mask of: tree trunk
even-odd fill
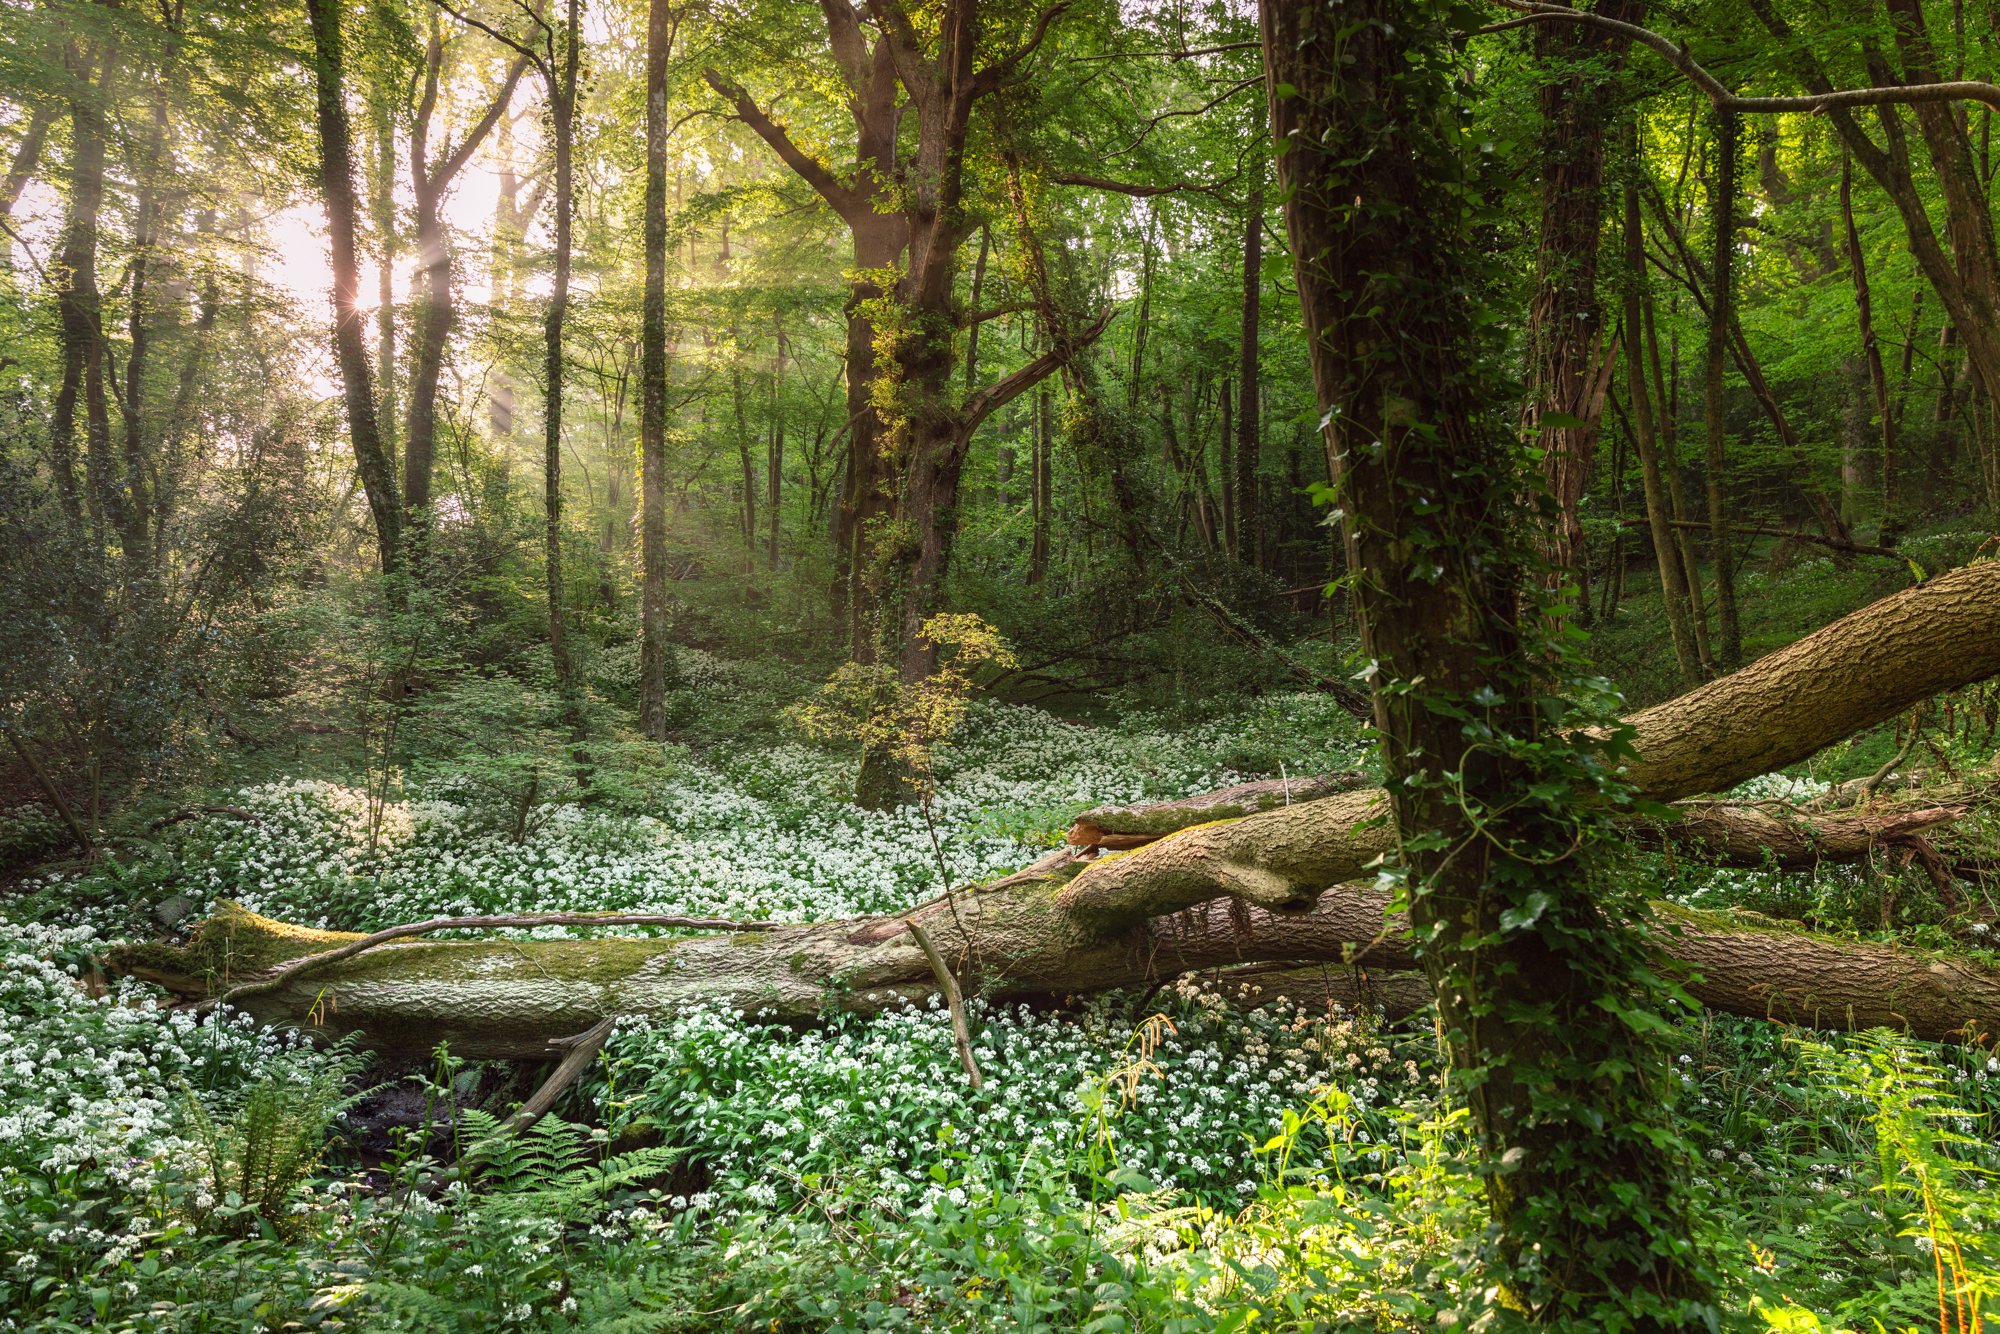
[[[666,694],[673,675],[672,648],[667,639],[666,397],[668,376],[666,155],[669,132],[668,75],[679,20],[669,0],[650,0],[646,64],[644,237],[645,271],[641,339],[641,642],[639,672],[639,721],[642,734],[650,740],[665,741],[667,730]]]
[[[306,0],[313,34],[321,193],[326,205],[333,277],[334,341],[350,435],[357,467],[375,524],[380,564],[384,574],[398,569],[402,547],[402,504],[392,464],[383,450],[358,298],[359,266],[352,140],[345,99],[340,0]]]
[[[98,55],[99,74],[93,87],[85,67],[70,105],[72,126],[68,198],[52,275],[56,288],[59,340],[62,356],[61,379],[52,412],[51,439],[59,488],[72,519],[87,515],[94,537],[101,540],[106,523],[118,527],[122,510],[112,454],[105,374],[105,336],[98,271],[99,227],[105,181],[105,113],[117,79],[118,53],[115,40],[107,40]],[[75,415],[81,398],[85,427],[79,451]],[[84,470],[79,509],[75,467],[79,460]]]
[[[1738,116],[1725,110],[1717,116],[1717,156],[1710,195],[1712,253],[1708,331],[1705,362],[1704,405],[1707,519],[1711,554],[1715,568],[1719,642],[1717,660],[1724,670],[1732,670],[1742,663],[1741,629],[1736,597],[1734,560],[1727,514],[1726,437],[1724,381],[1729,323],[1733,315],[1733,262],[1735,227]]]
[[[1053,403],[1051,392],[1045,388],[1037,392],[1034,399],[1033,441],[1031,463],[1031,526],[1028,583],[1037,586],[1045,579],[1048,565],[1053,493],[1052,483]]]
[[[1597,440],[1615,349],[1607,345],[1597,290],[1598,250],[1602,221],[1607,79],[1622,63],[1628,40],[1581,23],[1540,24],[1534,38],[1541,120],[1541,203],[1536,286],[1528,314],[1529,373],[1527,424],[1535,430],[1543,456],[1543,480],[1557,508],[1557,526],[1543,544],[1555,578],[1582,585],[1584,565],[1580,502],[1593,468]],[[1634,22],[1643,15],[1643,0],[1602,0],[1594,9],[1610,17]]]
[[[1349,885],[1397,842],[1378,814],[1385,795],[1338,778],[1268,782],[1156,807],[1085,812],[1100,827],[1142,828],[1151,841],[1118,857],[1083,862],[1060,850],[1020,873],[915,910],[949,958],[970,960],[966,983],[995,1000],[1146,986],[1185,970],[1263,960],[1343,962],[1358,951],[1364,968],[1408,966],[1411,950],[1374,885]],[[390,945],[296,977],[241,1003],[265,1019],[363,1032],[374,1045],[424,1053],[444,1039],[465,1056],[539,1056],[547,1041],[614,1014],[672,1016],[701,1001],[807,1019],[833,1008],[872,1011],[932,995],[937,982],[896,915],[713,939],[430,941]],[[1731,786],[1765,765],[1787,764],[1905,711],[1914,699],[2000,674],[2000,561],[1984,561],[1876,603],[1737,673],[1631,719],[1640,739],[1630,774],[1641,793],[1661,799]],[[1820,937],[1777,925],[1654,905],[1666,927],[1658,937],[1698,1000],[1722,1010],[1837,1027],[1895,1026],[1936,1039],[2000,1028],[2000,976],[1970,962],[1891,945]],[[1773,813],[1752,805],[1685,804],[1677,821],[1638,829],[1644,839],[1669,836],[1723,860],[1803,865],[1924,834],[1950,813],[1910,798],[1893,807],[1829,813]],[[221,904],[188,952],[141,944],[119,952],[118,965],[193,994],[263,976],[284,962],[353,942],[355,935],[271,924]],[[1822,692],[1800,700],[1800,683],[1817,681]]]
[[[1658,413],[1663,473],[1675,525],[1692,519],[1692,509],[1686,497],[1682,473],[1682,456],[1678,438],[1678,405],[1679,369],[1677,337],[1673,345],[1674,372],[1671,393],[1663,373],[1652,295],[1647,291],[1642,299],[1649,365]],[[1704,677],[1715,675],[1715,661],[1710,642],[1707,605],[1702,590],[1701,576],[1689,529],[1677,526],[1675,543],[1690,604],[1692,630]]]
[[[0,221],[7,221],[28,183],[34,178],[51,123],[55,118],[53,106],[38,102],[31,111],[29,121],[15,150],[4,178],[0,178]]]
[[[1218,391],[1219,425],[1217,437],[1222,543],[1225,550],[1232,553],[1239,549],[1237,481],[1232,430],[1232,380],[1226,375],[1221,378]]]
[[[439,394],[444,364],[456,318],[454,275],[449,232],[443,216],[443,202],[455,178],[506,111],[529,60],[525,54],[517,57],[480,118],[459,143],[432,157],[430,135],[441,92],[445,54],[438,9],[431,9],[422,92],[409,129],[409,169],[413,200],[413,235],[419,270],[404,452],[403,489],[412,560],[420,565],[433,521],[432,498]]]
[[[1642,351],[1642,290],[1646,277],[1637,184],[1628,181],[1623,190],[1626,275],[1623,303],[1627,392],[1631,402],[1634,445],[1639,456],[1649,529],[1676,658],[1684,682],[1692,687],[1705,677],[1691,623],[1689,598],[1662,472]],[[1627,146],[1637,153],[1637,119],[1632,120]]]
[[[569,304],[572,260],[574,130],[579,90],[580,0],[566,0],[566,13],[560,37],[550,39],[549,95],[553,136],[554,208],[554,261],[553,288],[545,321],[544,483],[545,493],[545,567],[551,656],[579,781],[588,784],[589,760],[584,751],[585,725],[580,685],[568,638],[562,558],[562,521],[561,456],[564,404],[564,334]]]
[[[1851,195],[1852,154],[1843,154],[1839,196],[1850,276],[1854,287],[1862,350],[1866,363],[1875,411],[1881,457],[1881,476],[1885,479],[1882,516],[1885,521],[1891,518],[1887,481],[1893,474],[1896,450],[1894,418],[1890,408],[1887,375],[1873,324],[1870,284],[1860,235],[1854,217]]]
[[[785,435],[784,407],[782,393],[787,347],[782,320],[777,324],[770,406],[771,415],[766,466],[766,552],[767,564],[774,576],[779,564],[781,503],[782,499]]]
[[[1707,1276],[1695,1259],[1683,1165],[1664,1145],[1650,1044],[1647,950],[1630,922],[1611,919],[1594,900],[1576,825],[1586,756],[1538,729],[1548,690],[1515,534],[1491,498],[1517,482],[1508,435],[1491,420],[1493,385],[1480,369],[1466,263],[1470,204],[1480,196],[1460,154],[1455,71],[1424,53],[1449,46],[1459,9],[1397,0],[1267,0],[1262,8],[1265,67],[1294,264],[1324,432],[1340,468],[1349,566],[1357,572],[1363,655],[1372,661],[1376,721],[1421,964],[1433,987],[1458,1089],[1470,1111],[1495,1229],[1493,1272],[1501,1304],[1541,1320],[1601,1323],[1613,1313],[1661,1329],[1706,1328],[1716,1319]],[[1290,906],[1298,888],[1261,858],[1219,868],[1252,904]],[[1568,793],[1551,804],[1530,794],[1541,787]]]
[[[1239,387],[1235,449],[1233,555],[1240,564],[1259,565],[1260,543],[1257,485],[1261,448],[1259,388],[1261,384],[1259,347],[1263,212],[1264,198],[1260,162],[1252,165],[1255,174],[1246,205],[1243,251],[1243,303],[1237,381]]]

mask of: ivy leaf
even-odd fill
[[[1532,925],[1544,914],[1553,901],[1552,896],[1544,891],[1535,891],[1528,896],[1526,902],[1516,907],[1503,910],[1500,917],[1500,925],[1504,931],[1516,931]]]

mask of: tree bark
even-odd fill
[[[1733,266],[1739,126],[1735,112],[1717,113],[1716,156],[1710,194],[1711,258],[1709,320],[1704,371],[1705,481],[1710,550],[1714,564],[1719,636],[1717,659],[1724,670],[1732,670],[1742,664],[1741,629],[1736,597],[1734,558],[1727,513],[1726,434],[1724,383],[1729,325],[1733,315]]]
[[[1876,416],[1880,455],[1880,475],[1886,479],[1893,476],[1896,456],[1895,423],[1890,405],[1887,375],[1873,324],[1871,290],[1864,251],[1854,215],[1851,196],[1852,156],[1844,152],[1839,195],[1847,257],[1855,295],[1862,352],[1865,359]],[[1885,480],[1883,502],[1883,519],[1891,518],[1888,490]]]
[[[667,314],[667,216],[668,76],[679,19],[669,0],[652,0],[649,7],[645,91],[645,182],[643,232],[645,268],[641,339],[641,623],[639,723],[644,737],[663,742],[667,732],[666,694],[673,673],[672,648],[668,640],[666,446],[669,336]]]
[[[1662,1115],[1643,1023],[1650,967],[1634,922],[1609,916],[1596,900],[1574,825],[1583,743],[1542,735],[1546,655],[1516,533],[1492,497],[1518,481],[1509,433],[1496,420],[1468,291],[1471,212],[1483,186],[1464,166],[1451,73],[1424,54],[1449,41],[1458,8],[1381,0],[1267,0],[1262,8],[1265,67],[1292,253],[1325,439],[1339,467],[1345,533],[1389,794],[1330,797],[1324,807],[1353,806],[1399,846],[1419,960],[1433,988],[1457,1088],[1469,1110],[1495,1232],[1489,1272],[1502,1304],[1538,1320],[1594,1322],[1611,1310],[1660,1330],[1701,1328],[1715,1319],[1707,1275],[1694,1257],[1684,1169],[1655,1127]],[[1293,909],[1301,887],[1263,852],[1213,868],[1250,904]],[[1316,880],[1333,841],[1280,842],[1277,861],[1306,860]],[[1064,891],[1070,913],[1094,912],[1103,887],[1088,871]],[[1199,829],[1156,846],[1165,854],[1202,841]]]
[[[544,377],[545,572],[551,657],[579,782],[588,785],[589,761],[584,751],[585,725],[580,683],[568,639],[563,570],[561,462],[565,382],[564,339],[569,304],[572,261],[574,129],[579,95],[580,0],[568,0],[560,37],[550,34],[547,75],[553,134],[554,214],[553,219],[554,263],[553,288],[545,320]],[[412,431],[410,452],[415,455],[416,437]]]
[[[351,130],[345,103],[341,0],[306,0],[314,41],[314,62],[321,193],[326,206],[333,278],[334,342],[350,436],[361,481],[374,520],[380,566],[385,575],[398,569],[402,550],[402,503],[393,468],[382,444],[358,298],[359,276],[355,174]]]
[[[1542,24],[1535,33],[1541,128],[1541,203],[1536,286],[1528,314],[1529,376],[1525,423],[1536,432],[1543,455],[1543,480],[1557,508],[1557,523],[1543,549],[1558,578],[1583,584],[1583,533],[1578,507],[1591,475],[1607,385],[1617,350],[1607,343],[1596,287],[1604,189],[1604,144],[1607,104],[1606,69],[1621,66],[1628,39],[1580,24]],[[1644,0],[1601,0],[1596,11],[1630,22],[1643,18]]]
[[[414,241],[419,264],[404,451],[403,493],[413,559],[420,559],[431,527],[438,398],[444,363],[456,317],[453,258],[442,206],[453,182],[506,111],[531,59],[521,48],[487,106],[461,142],[432,157],[430,136],[439,99],[445,54],[439,11],[433,8],[426,49],[421,97],[411,119],[408,162],[413,201]]]
[[[1239,336],[1237,433],[1235,442],[1233,552],[1236,561],[1246,565],[1259,565],[1260,543],[1257,486],[1261,449],[1259,387],[1261,383],[1259,348],[1263,213],[1264,198],[1260,162],[1246,203],[1243,251],[1243,310]]]
[[[59,491],[73,523],[87,516],[94,536],[100,539],[107,521],[117,527],[121,509],[112,453],[105,375],[105,338],[98,270],[99,227],[105,180],[105,114],[117,79],[118,53],[116,39],[108,39],[96,54],[97,78],[91,83],[88,56],[70,104],[71,135],[68,196],[53,269],[62,360],[58,391],[52,408],[51,445]],[[80,450],[75,423],[80,398],[85,427]],[[79,461],[84,471],[80,492],[75,472]]]
[[[1643,236],[1637,184],[1628,180],[1623,189],[1625,264],[1623,307],[1625,369],[1635,449],[1639,457],[1649,529],[1675,654],[1684,684],[1691,686],[1703,680],[1702,663],[1691,623],[1691,607],[1661,468],[1660,452],[1654,432],[1654,413],[1643,360],[1643,290],[1646,279]],[[1636,168],[1638,162],[1637,117],[1629,121],[1627,146]]]

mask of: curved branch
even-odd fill
[[[1653,30],[1587,10],[1521,0],[1493,0],[1497,5],[1520,12],[1523,17],[1478,28],[1479,33],[1491,33],[1540,22],[1573,22],[1616,33],[1652,50],[1699,89],[1717,110],[1745,113],[1802,112],[1818,113],[1859,106],[1905,105],[1972,100],[2000,108],[2000,85],[1972,80],[1840,90],[1794,96],[1760,97],[1737,95],[1693,58],[1685,46]]]
[[[716,69],[703,70],[703,78],[715,92],[733,105],[736,118],[746,124],[770,146],[780,159],[817,192],[843,217],[851,220],[860,199],[854,190],[841,182],[829,168],[799,147],[784,128],[758,107],[744,88],[726,80]]]

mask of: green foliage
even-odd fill
[[[327,1149],[327,1133],[334,1120],[360,1097],[347,1088],[366,1064],[350,1045],[341,1047],[325,1057],[269,1069],[253,1085],[230,1097],[222,1123],[192,1092],[184,1097],[183,1111],[198,1157],[181,1204],[196,1227],[236,1236],[287,1234],[298,1225],[290,1207],[301,1186],[319,1169]]]

